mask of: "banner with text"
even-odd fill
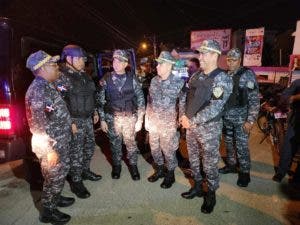
[[[204,40],[209,39],[213,39],[217,41],[220,45],[223,53],[229,50],[230,50],[231,36],[231,29],[221,29],[219,30],[205,30],[195,31],[191,31],[191,49],[196,50],[201,44]]]
[[[245,45],[244,56],[243,65],[246,66],[260,66],[262,65],[261,61],[262,57],[263,44],[264,32],[264,27],[260,28],[254,29],[248,29],[246,30],[245,41]]]

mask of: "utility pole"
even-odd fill
[[[156,37],[154,33],[153,37],[153,41],[152,39],[153,43],[153,48],[154,60],[157,56],[157,50]]]

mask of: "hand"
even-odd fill
[[[135,132],[137,132],[141,130],[142,128],[142,121],[140,121],[138,120],[135,125]]]
[[[79,131],[78,130],[77,127],[75,123],[72,123],[72,133],[75,134]]]
[[[99,121],[99,117],[98,113],[94,113],[93,120],[94,125],[95,124]]]
[[[101,121],[101,128],[103,132],[107,133],[108,131],[108,126],[106,122],[105,121]]]
[[[190,128],[190,122],[188,118],[184,115],[179,119],[181,120],[179,120],[183,128],[187,129]]]
[[[249,122],[245,122],[243,126],[243,128],[245,132],[245,133],[249,134],[251,129],[252,129],[253,124],[252,124]]]
[[[47,159],[50,167],[51,167],[55,166],[58,162],[58,153],[57,155],[56,151],[53,151],[47,154]]]

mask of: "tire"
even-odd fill
[[[259,113],[257,120],[257,124],[259,129],[264,133],[266,133],[268,128],[268,121],[265,113]]]
[[[271,129],[271,134],[272,142],[274,146],[274,150],[280,155],[280,150],[282,146],[284,138],[284,128],[282,123],[280,122],[282,121],[275,121],[273,127],[272,131]]]

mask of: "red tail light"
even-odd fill
[[[14,133],[13,127],[12,124],[12,108],[10,106],[0,105],[0,135],[13,135]]]

